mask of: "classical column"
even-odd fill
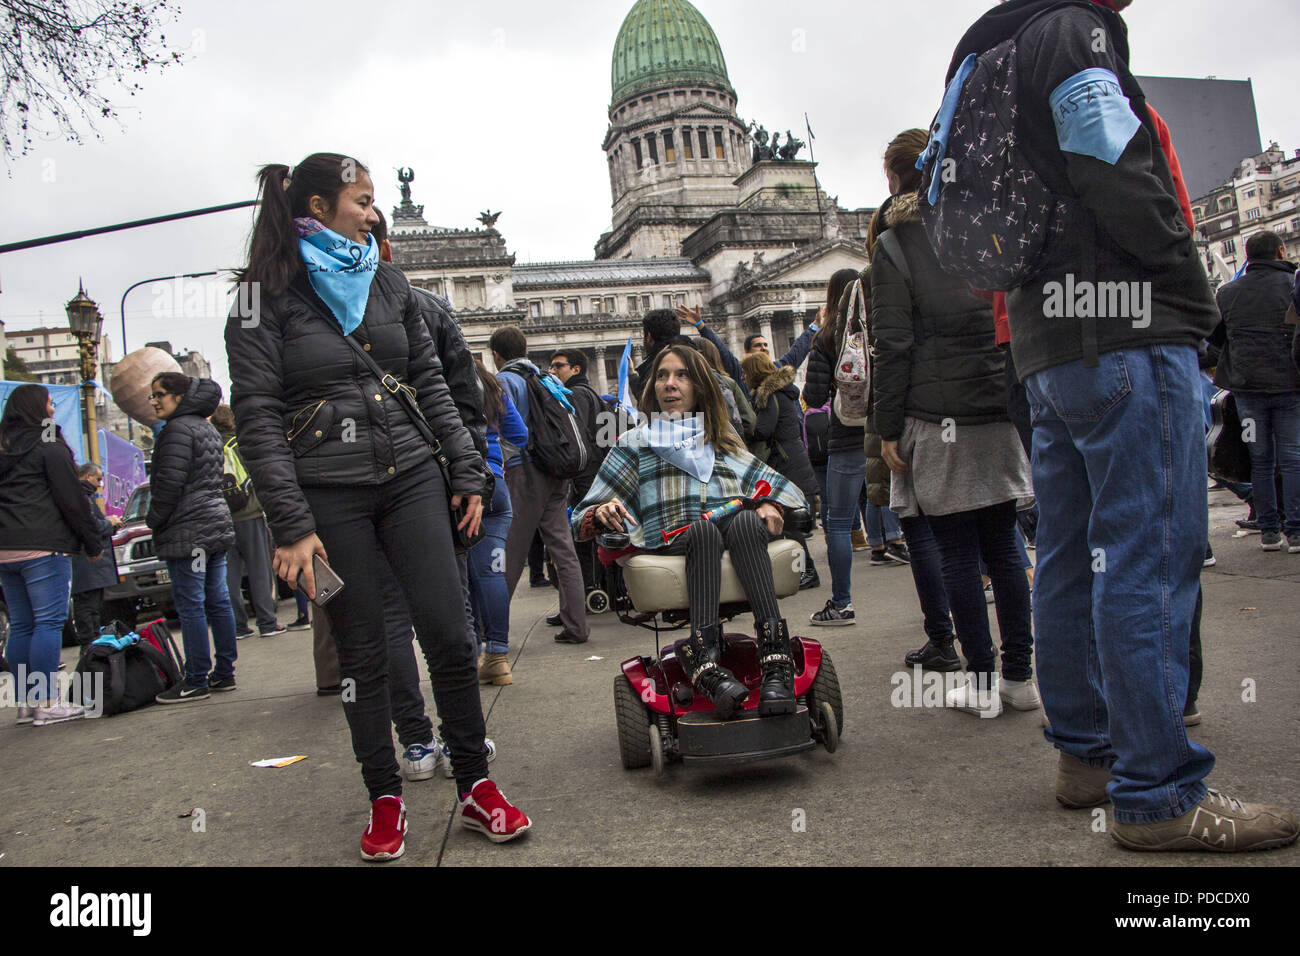
[[[760,332],[769,344],[769,349],[774,349],[775,345],[773,341],[772,328],[772,315],[768,312],[763,312],[760,317]],[[777,356],[773,355],[774,360]]]
[[[739,329],[740,319],[736,316],[728,315],[725,321],[725,327],[724,338],[731,353],[739,359],[743,354]]]
[[[603,344],[594,348],[594,369],[595,375],[587,375],[599,394],[609,394],[605,362],[606,348]]]

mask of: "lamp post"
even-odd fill
[[[98,351],[103,319],[95,302],[88,297],[80,280],[78,295],[66,305],[71,333],[78,339],[80,358],[85,423],[89,461],[100,465],[94,394]]]

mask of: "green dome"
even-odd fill
[[[638,0],[625,18],[615,42],[612,64],[612,100],[615,105],[630,95],[648,90],[698,84],[735,94],[730,84],[724,57],[715,33],[700,12],[687,0]]]

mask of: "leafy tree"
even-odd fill
[[[30,372],[26,363],[16,352],[13,347],[7,347],[4,359],[4,378],[9,381],[30,382],[37,382],[38,378]]]
[[[100,138],[95,122],[104,119],[117,120],[117,113],[105,88],[116,87],[133,96],[141,88],[134,78],[154,67],[162,68],[182,61],[182,54],[168,50],[162,27],[164,20],[175,20],[179,14],[174,0],[0,0],[0,137],[6,162],[30,152],[34,136],[82,143],[84,132]]]

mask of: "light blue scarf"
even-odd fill
[[[660,458],[707,484],[712,474],[715,458],[713,445],[707,441],[702,416],[693,416],[683,419],[678,419],[656,416],[648,424],[640,427],[641,438]]]
[[[367,304],[369,289],[378,265],[378,244],[371,236],[367,246],[336,233],[312,218],[299,218],[295,220],[299,233],[299,248],[312,287],[332,312],[345,335],[351,334],[362,322]]]

